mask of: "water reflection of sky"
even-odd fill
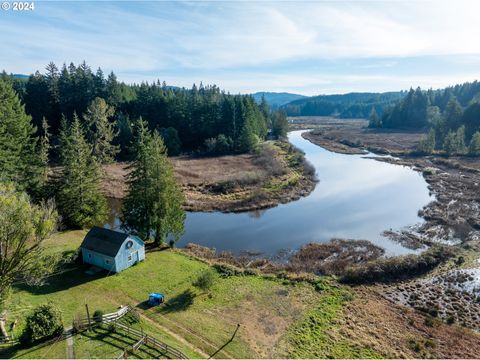
[[[186,222],[186,233],[177,245],[182,246],[190,241],[221,250],[228,250],[238,253],[242,251],[258,251],[273,255],[283,249],[296,249],[306,243],[314,241],[325,242],[333,238],[366,239],[386,248],[388,254],[402,254],[408,252],[404,247],[380,236],[384,230],[401,228],[421,221],[417,214],[419,210],[431,200],[426,183],[421,175],[408,168],[365,158],[361,155],[347,155],[332,153],[303,139],[299,130],[289,134],[290,141],[305,152],[308,160],[315,166],[320,181],[312,194],[305,198],[264,211],[238,214],[208,213],[189,213]]]

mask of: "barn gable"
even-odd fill
[[[124,233],[118,232],[103,228],[97,227],[93,227],[87,234],[80,247],[111,257],[115,257],[120,249],[125,240],[130,236]]]
[[[107,270],[113,272],[119,272],[131,266],[140,261],[144,260],[145,256],[144,241],[135,236],[98,227],[93,227],[87,234],[81,245],[82,254],[84,262]]]

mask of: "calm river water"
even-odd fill
[[[419,223],[423,220],[417,214],[419,209],[431,201],[427,185],[422,176],[409,168],[364,158],[364,155],[348,155],[333,153],[311,143],[300,136],[303,131],[294,131],[289,133],[290,142],[305,152],[307,159],[315,166],[319,182],[314,190],[308,197],[267,210],[246,213],[188,212],[185,226],[186,230],[182,239],[176,244],[180,247],[192,242],[220,250],[227,250],[237,254],[247,251],[273,256],[287,250],[295,250],[308,242],[327,242],[333,238],[366,239],[386,249],[387,254],[392,255],[404,254],[411,251],[382,236],[382,231],[391,229],[396,230]],[[119,221],[115,213],[118,208],[118,204],[113,203],[113,217],[107,227],[119,227]]]

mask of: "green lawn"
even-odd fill
[[[330,326],[337,312],[331,313],[331,301],[344,296],[327,286],[324,291],[318,292],[308,283],[292,283],[280,279],[255,276],[238,276],[222,277],[215,272],[215,282],[209,293],[202,293],[192,286],[192,282],[203,271],[209,268],[207,264],[190,258],[179,251],[166,250],[147,253],[145,261],[119,274],[109,274],[86,275],[84,267],[80,266],[60,275],[51,277],[45,285],[40,287],[16,285],[6,304],[10,320],[19,319],[18,333],[23,325],[22,320],[35,306],[51,302],[61,309],[65,323],[71,323],[75,316],[86,317],[85,303],[89,306],[90,312],[100,309],[105,313],[114,311],[121,305],[131,304],[142,316],[141,326],[146,332],[186,353],[189,357],[200,357],[204,354],[211,354],[228,341],[237,325],[242,324],[237,335],[216,357],[234,357],[238,358],[296,356],[318,355],[322,353],[304,351],[296,352],[292,350],[300,340],[295,334],[305,326],[305,316],[314,310],[322,321],[322,331]],[[109,336],[101,331],[77,335],[74,339],[74,349],[76,357],[114,357],[120,354],[125,344],[115,335]],[[58,234],[45,244],[51,252],[71,253],[77,249],[86,232],[75,231]],[[167,306],[149,308],[144,305],[149,293],[158,290],[166,295]],[[328,336],[317,338],[313,331],[301,341],[303,347],[311,349],[320,341],[329,341]],[[346,357],[359,355],[346,345],[341,354]],[[34,357],[44,357],[39,349]],[[21,351],[10,355],[24,356]],[[323,317],[322,308],[329,313]],[[141,358],[148,354],[138,353]],[[341,300],[334,308],[341,306]]]
[[[65,340],[61,340],[46,344],[42,344],[31,347],[27,349],[24,349],[17,345],[10,348],[0,348],[0,358],[16,358],[39,359],[65,359],[67,356],[67,349]]]

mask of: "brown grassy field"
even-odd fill
[[[192,211],[217,211],[230,212],[247,211],[267,208],[298,199],[309,194],[315,186],[314,172],[304,160],[303,154],[290,147],[288,143],[275,141],[264,143],[256,153],[214,157],[179,156],[170,158],[177,180],[182,187],[186,198],[185,209]],[[103,187],[105,194],[109,197],[120,199],[124,197],[127,191],[126,180],[129,172],[128,163],[115,163],[110,165],[105,165]]]
[[[373,152],[382,153],[388,153],[394,155],[399,155],[407,153],[415,149],[418,142],[426,134],[422,131],[399,130],[383,129],[368,129],[368,120],[356,119],[337,119],[321,117],[308,117],[304,118],[289,118],[292,122],[292,128],[307,128],[314,129],[312,132],[304,134],[304,137],[314,143],[333,151],[350,154],[355,153],[363,153],[365,149]]]

